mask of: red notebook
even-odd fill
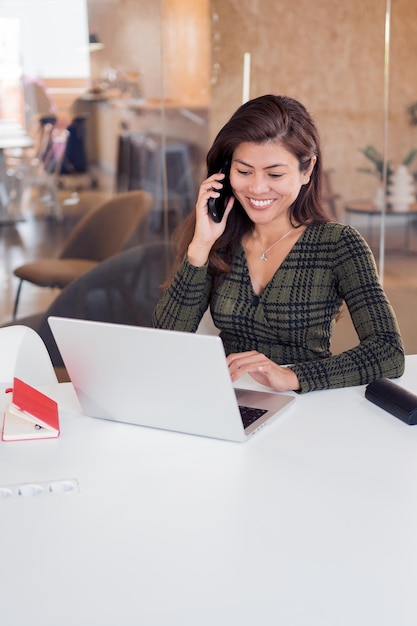
[[[58,405],[55,401],[18,378],[14,378],[14,385],[12,390],[12,398],[10,403],[5,410],[3,425],[2,438],[5,441],[32,439],[57,438],[60,433]]]

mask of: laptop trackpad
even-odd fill
[[[272,414],[278,411],[295,399],[293,396],[277,393],[259,391],[235,388],[235,392],[239,405],[241,405],[263,409],[265,409]]]

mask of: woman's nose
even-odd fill
[[[261,193],[269,189],[268,181],[264,175],[262,174],[254,174],[250,181],[249,189],[255,193]]]

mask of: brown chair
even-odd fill
[[[134,237],[135,233],[139,236],[139,228],[141,228],[145,237],[150,212],[153,204],[153,197],[148,193],[142,190],[118,194],[98,207],[89,211],[78,223],[73,230],[58,257],[29,262],[15,269],[14,273],[20,280],[16,295],[13,312],[13,320],[16,316],[23,281],[27,281],[41,287],[58,288],[62,289],[74,280],[106,259],[137,243]]]

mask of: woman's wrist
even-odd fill
[[[289,367],[285,367],[286,373],[287,378],[288,390],[299,392],[301,390],[301,386],[296,373]]]
[[[192,265],[197,267],[201,267],[206,264],[208,259],[211,248],[211,246],[207,246],[207,244],[202,244],[192,241],[189,246],[187,252],[187,256],[188,262]]]

